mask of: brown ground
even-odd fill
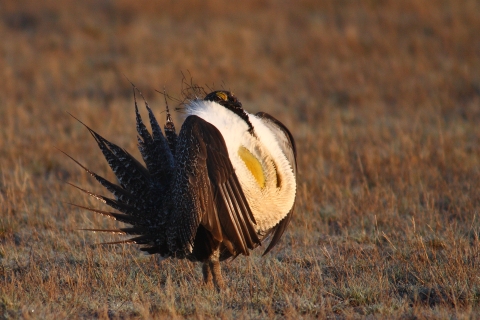
[[[235,8],[222,1],[113,1],[4,1],[0,2],[0,318],[68,318],[73,317],[148,318],[156,316],[207,318],[327,317],[345,319],[368,317],[404,319],[443,318],[475,318],[480,310],[480,14],[480,1],[387,0],[349,1],[244,1]],[[223,265],[229,289],[221,294],[202,286],[200,266],[182,261],[156,262],[155,258],[143,255],[134,247],[97,247],[94,243],[120,238],[77,231],[81,228],[120,226],[115,222],[71,207],[66,202],[103,207],[63,182],[68,181],[98,192],[107,193],[54,147],[64,150],[95,171],[113,177],[88,131],[66,113],[71,113],[137,156],[132,91],[125,75],[142,90],[159,118],[164,109],[163,96],[154,91],[166,89],[173,96],[180,97],[182,71],[198,84],[233,90],[249,112],[269,111],[291,128],[297,142],[299,167],[297,212],[287,234],[271,254],[261,259],[261,251]]]

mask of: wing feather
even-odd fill
[[[228,155],[228,151],[224,140],[219,130],[209,123],[199,117],[193,115],[186,118],[178,137],[176,155],[176,164],[183,167],[177,168],[176,187],[183,194],[177,194],[177,203],[189,203],[176,211],[178,216],[172,219],[175,225],[180,225],[181,230],[177,230],[176,240],[171,242],[183,247],[193,243],[196,231],[200,224],[212,234],[216,240],[223,242],[232,254],[236,255],[241,254],[248,255],[249,251],[261,243],[255,231],[253,215],[243,192]],[[193,172],[185,179],[189,167]],[[184,187],[182,183],[188,184]]]

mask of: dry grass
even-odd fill
[[[245,1],[236,8],[221,1],[136,1],[62,1],[1,1],[0,6],[0,269],[0,318],[131,318],[169,317],[220,318],[312,317],[349,319],[366,317],[406,319],[447,318],[476,318],[480,310],[480,124],[480,1],[446,1],[406,0],[267,2]],[[158,116],[164,109],[163,97],[153,91],[166,86],[170,94],[179,96],[182,71],[189,70],[197,83],[232,89],[250,112],[269,111],[292,128],[299,150],[299,186],[296,216],[281,244],[263,260],[258,251],[251,257],[241,257],[223,266],[230,289],[220,294],[202,287],[200,266],[177,260],[159,262],[131,247],[100,247],[91,245],[111,238],[80,232],[79,228],[116,226],[114,222],[70,207],[65,202],[100,206],[61,181],[65,180],[103,193],[101,187],[53,147],[62,149],[101,174],[112,176],[88,132],[64,111],[73,113],[106,137],[136,153],[131,89],[123,73],[143,90]]]

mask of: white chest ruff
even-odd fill
[[[292,167],[281,149],[275,136],[261,120],[253,115],[249,114],[249,118],[254,128],[256,137],[250,134],[246,122],[229,110],[214,102],[198,100],[192,102],[187,108],[188,114],[195,114],[216,127],[221,133],[226,143],[230,159],[256,221],[258,231],[266,231],[278,224],[288,214],[294,203],[296,191],[296,182]]]

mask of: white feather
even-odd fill
[[[186,107],[187,115],[196,115],[215,126],[221,133],[226,143],[230,160],[233,166],[256,221],[258,231],[265,231],[275,226],[288,214],[294,203],[296,191],[296,182],[292,167],[281,149],[274,133],[255,115],[249,114],[249,119],[253,126],[257,139],[248,132],[248,126],[246,122],[233,112],[215,102],[200,100],[194,100]],[[254,155],[261,164],[265,177],[265,186],[261,189],[254,177],[238,154],[240,146],[245,147]],[[277,172],[282,182],[277,188]]]

